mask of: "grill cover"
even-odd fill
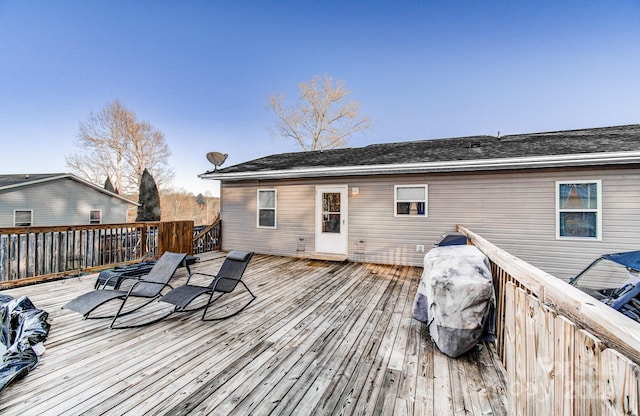
[[[491,327],[495,302],[495,297],[488,258],[475,247],[470,245],[452,245],[432,248],[425,256],[423,273],[414,302],[414,318],[429,325],[430,336],[441,351],[451,357],[456,357],[470,350],[487,335],[491,336]]]

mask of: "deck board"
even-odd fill
[[[248,414],[372,414],[391,415],[506,414],[506,388],[501,364],[487,347],[454,360],[440,353],[429,339],[425,325],[412,319],[412,305],[422,269],[414,267],[365,264],[255,255],[245,274],[245,281],[258,298],[240,314],[224,321],[201,322],[201,312],[174,314],[164,320],[140,329],[108,330],[108,320],[84,320],[76,313],[60,309],[66,302],[93,288],[95,274],[2,291],[14,297],[28,296],[36,306],[49,312],[51,327],[45,353],[35,371],[10,385],[0,394],[0,414],[84,415],[197,414],[243,415]],[[224,252],[201,254],[201,261],[191,267],[192,271],[215,273],[223,260]],[[240,289],[221,301],[212,315],[231,311],[249,296]],[[145,318],[167,310],[163,303],[154,303]],[[187,271],[180,268],[172,283],[183,284]],[[132,321],[142,319],[133,313]],[[104,309],[107,314],[114,305]]]

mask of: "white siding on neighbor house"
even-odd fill
[[[102,211],[102,224],[127,222],[127,210],[131,205],[120,199],[110,196],[92,188],[68,178],[54,180],[0,191],[0,227],[13,227],[13,216],[14,210],[33,210],[33,226],[82,225],[90,224],[90,212],[97,209]]]
[[[461,224],[486,238],[498,246],[551,274],[564,279],[571,278],[601,254],[640,249],[640,170],[625,168],[573,169],[515,171],[356,177],[315,180],[266,181],[259,183],[223,182],[222,191],[223,247],[227,249],[240,248],[278,255],[296,255],[297,238],[306,238],[306,255],[314,252],[314,186],[321,184],[349,185],[348,247],[350,259],[368,262],[421,265],[425,254],[443,233],[455,230],[456,224]],[[602,241],[586,240],[556,240],[556,181],[569,181],[602,180]],[[394,217],[394,185],[428,184],[428,217]],[[278,189],[278,228],[274,230],[257,229],[255,225],[256,188]],[[355,253],[359,240],[364,240],[364,256]],[[424,245],[426,252],[416,252],[416,245]],[[352,195],[353,186],[359,189],[358,195]]]

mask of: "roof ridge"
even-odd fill
[[[640,128],[640,124],[625,124],[627,125],[606,126],[586,128],[573,129],[565,130],[559,130],[545,131],[529,133],[518,133],[506,135],[501,135],[501,138],[517,136],[529,136],[559,134],[573,133],[582,132],[592,131],[609,130],[613,130],[627,128]]]

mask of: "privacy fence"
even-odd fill
[[[471,242],[488,256],[491,262],[497,300],[497,351],[506,370],[510,401],[509,415],[639,415],[640,409],[640,323],[636,322],[562,281],[507,253],[466,228],[458,226]]]

